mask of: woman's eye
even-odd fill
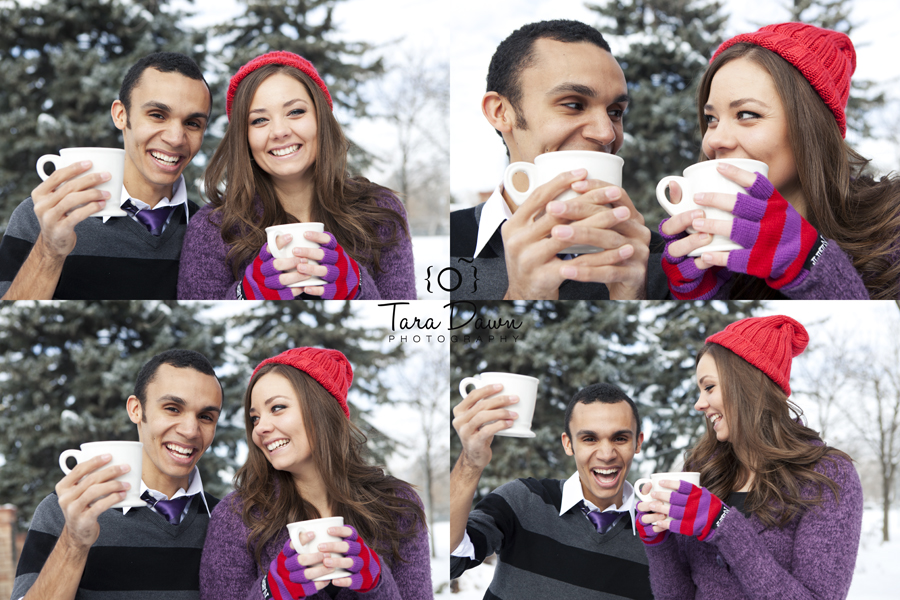
[[[737,113],[737,118],[740,120],[744,120],[758,118],[761,116],[757,113],[749,111],[741,111]]]
[[[708,114],[705,114],[704,117],[705,119],[707,124],[715,123],[718,119],[712,115]]]

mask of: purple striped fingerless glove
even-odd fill
[[[379,581],[381,568],[379,559],[376,553],[365,544],[354,527],[348,526],[353,533],[344,539],[350,546],[344,557],[353,558],[353,565],[347,569],[351,574],[351,582],[350,589],[363,593],[371,591]]]
[[[728,512],[728,507],[716,496],[704,487],[698,487],[686,481],[681,480],[678,490],[671,492],[669,515],[672,520],[669,526],[670,530],[686,535],[694,536],[703,541],[711,539],[717,526]]]
[[[299,563],[299,555],[293,548],[288,540],[281,551],[271,563],[267,575],[263,580],[263,597],[267,600],[271,598],[278,600],[295,600],[316,594],[318,590],[313,582],[305,577],[306,567]]]
[[[663,224],[670,219],[666,218],[660,224],[658,230],[666,243],[662,259],[662,267],[668,281],[670,291],[675,298],[681,300],[707,300],[712,299],[722,286],[731,277],[731,272],[722,267],[716,266],[703,270],[698,268],[693,257],[686,256],[680,257],[673,257],[669,252],[669,246],[673,242],[686,237],[686,232],[682,232],[676,235],[668,235],[663,232]]]
[[[647,513],[637,510],[636,513],[637,522],[636,527],[642,542],[647,545],[654,545],[664,542],[670,531],[664,530],[658,533],[653,530],[653,525],[644,523],[643,520],[643,516],[653,513]]]
[[[767,178],[758,172],[756,179],[750,187],[746,188],[747,194],[738,193],[733,213],[735,217],[730,238],[745,248],[730,251],[728,261],[728,269],[765,279],[768,286],[776,290],[796,287],[804,281],[827,243],[819,234],[781,195]]]
[[[278,277],[283,273],[274,267],[274,258],[267,248],[269,244],[265,243],[259,253],[246,269],[241,285],[243,290],[244,298],[250,300],[289,300],[295,298],[291,289],[281,284]]]
[[[360,276],[359,265],[353,258],[349,256],[337,242],[333,234],[325,232],[330,238],[330,242],[320,246],[324,253],[323,259],[317,262],[321,265],[327,267],[327,274],[321,278],[326,281],[324,288],[323,299],[355,299],[359,292]]]

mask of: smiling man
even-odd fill
[[[658,256],[651,257],[650,246],[662,253],[662,239],[649,231],[625,190],[602,181],[586,179],[586,171],[565,172],[535,190],[520,207],[500,184],[484,204],[451,213],[451,264],[464,274],[472,267],[477,282],[464,281],[450,293],[454,300],[489,299],[618,299],[666,298],[667,287]],[[503,139],[511,162],[532,162],[540,154],[571,149],[615,154],[622,148],[624,115],[630,101],[624,74],[599,31],[578,21],[556,20],[529,24],[517,30],[499,45],[490,63],[481,109],[487,120]],[[567,247],[584,244],[606,249],[601,252],[576,256],[559,254]],[[570,187],[582,195],[566,202],[553,200]]]
[[[107,193],[93,187],[109,178],[108,172],[77,177],[90,168],[90,163],[78,163],[57,170],[15,209],[0,245],[0,291],[5,299],[174,299],[183,239],[189,217],[198,207],[188,199],[183,170],[200,149],[211,113],[211,93],[196,62],[180,53],[153,53],[137,62],[126,74],[119,95],[110,108],[114,124],[122,133],[126,153],[122,205],[128,217],[87,218],[107,202]]]
[[[503,599],[544,597],[572,599],[652,598],[647,557],[635,529],[635,493],[626,478],[635,453],[639,453],[643,440],[638,411],[632,400],[619,388],[610,384],[593,384],[578,392],[567,405],[562,443],[565,453],[575,458],[576,472],[566,480],[521,478],[497,488],[471,510],[472,502],[483,471],[491,459],[491,443],[495,434],[511,426],[516,415],[505,408],[518,400],[514,396],[497,395],[501,386],[487,386],[473,391],[454,409],[454,426],[464,447],[451,475],[451,577],[456,578],[495,552],[500,557],[485,599]]]
[[[40,599],[107,598],[135,599],[160,597],[186,599],[199,598],[199,565],[210,513],[218,500],[205,493],[196,464],[213,441],[223,399],[222,388],[209,361],[197,352],[171,349],[152,358],[139,372],[134,392],[125,403],[129,418],[137,425],[139,441],[143,443],[141,496],[147,503],[147,507],[116,509],[110,507],[121,499],[128,484],[115,480],[127,467],[107,467],[110,456],[100,456],[79,464],[57,484],[56,491],[44,499],[36,509],[17,568],[12,598]]]

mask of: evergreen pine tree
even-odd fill
[[[168,302],[65,302],[55,303],[9,303],[0,308],[0,432],[0,453],[6,461],[0,469],[0,498],[19,507],[20,525],[27,523],[40,500],[52,491],[63,475],[58,466],[58,455],[67,448],[78,448],[83,442],[107,440],[137,440],[137,430],[128,418],[124,404],[133,391],[137,372],[153,356],[172,347],[201,351],[217,369],[225,363],[224,327],[197,319],[203,305]],[[206,489],[217,496],[226,490],[217,473],[230,465],[231,458],[207,452],[198,464]],[[216,439],[217,444],[234,446],[233,436],[220,424]],[[223,378],[226,398],[237,396],[233,383]],[[228,412],[222,414],[222,422],[229,418]]]
[[[228,78],[248,61],[261,54],[271,51],[289,51],[304,57],[313,64],[328,88],[335,106],[356,117],[367,116],[367,101],[359,92],[360,85],[384,72],[383,59],[369,57],[374,48],[371,44],[337,39],[337,27],[333,19],[334,8],[342,0],[239,0],[247,9],[242,16],[214,28],[215,33],[223,38],[224,48],[221,60],[228,68]],[[371,163],[372,157],[354,144],[348,161],[353,172],[360,172]]]
[[[42,154],[57,154],[60,148],[85,146],[122,147],[122,136],[112,123],[110,108],[117,96],[124,74],[140,58],[155,51],[177,51],[193,57],[202,68],[205,60],[205,34],[185,29],[180,23],[185,14],[169,6],[168,0],[61,0],[43,3],[23,3],[13,0],[0,5],[0,90],[0,229],[4,229],[14,208],[41,182],[35,170],[36,161]],[[189,184],[201,174],[201,167],[191,163],[184,173]]]
[[[482,475],[479,496],[516,477],[548,477],[564,479],[571,475],[574,466],[562,449],[560,436],[563,431],[565,406],[577,391],[593,383],[606,382],[620,386],[638,405],[645,431],[644,449],[635,462],[653,459],[655,472],[670,467],[701,430],[703,422],[692,409],[697,395],[693,360],[706,338],[729,323],[749,315],[760,304],[747,302],[689,303],[492,302],[461,311],[454,321],[467,324],[454,333],[458,341],[451,344],[451,385],[454,406],[462,399],[455,393],[462,378],[486,371],[510,372],[534,376],[540,380],[533,424],[534,439],[495,437],[492,446],[493,459]],[[478,317],[483,323],[515,320],[521,327],[496,330],[478,326]],[[451,460],[455,462],[461,449],[458,435],[451,433]],[[634,469],[629,479],[633,481],[638,477]],[[498,341],[501,335],[508,337],[506,342]]]
[[[684,168],[698,161],[701,149],[696,102],[696,88],[713,52],[723,40],[722,33],[727,17],[721,14],[722,3],[693,0],[611,0],[603,5],[587,5],[602,17],[598,28],[609,41],[625,75],[631,100],[624,122],[625,142],[619,154],[624,159],[623,186],[652,229],[667,215],[656,201],[655,189],[659,180],[666,175],[680,175]],[[627,46],[624,52],[618,49]]]
[[[231,319],[233,327],[242,332],[244,341],[241,354],[246,355],[246,364],[241,375],[244,387],[239,395],[227,401],[234,411],[242,414],[243,392],[254,368],[263,360],[295,347],[310,346],[334,349],[344,353],[353,367],[353,382],[348,400],[353,422],[363,430],[369,440],[368,448],[373,459],[380,464],[385,464],[385,457],[394,449],[394,442],[370,423],[367,417],[369,411],[354,402],[354,395],[381,404],[393,402],[389,387],[382,379],[381,374],[385,368],[401,361],[405,355],[401,344],[387,350],[382,343],[389,331],[385,329],[367,327],[356,322],[356,310],[351,302],[340,303],[320,301],[301,302],[270,302],[257,306],[254,310],[238,314]]]

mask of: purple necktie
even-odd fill
[[[174,208],[173,206],[168,206],[156,209],[139,209],[128,199],[120,207],[133,216],[146,227],[152,235],[157,236],[161,234],[163,226]]]
[[[582,504],[582,509],[594,525],[598,533],[606,533],[612,524],[620,517],[622,513],[617,511],[606,511],[602,512],[598,511],[589,511],[586,506]]]
[[[151,495],[149,491],[145,491],[141,497],[147,503],[150,508],[154,508],[157,512],[165,516],[170,523],[175,525],[179,524],[181,515],[192,496],[183,496],[170,500],[157,500]]]

